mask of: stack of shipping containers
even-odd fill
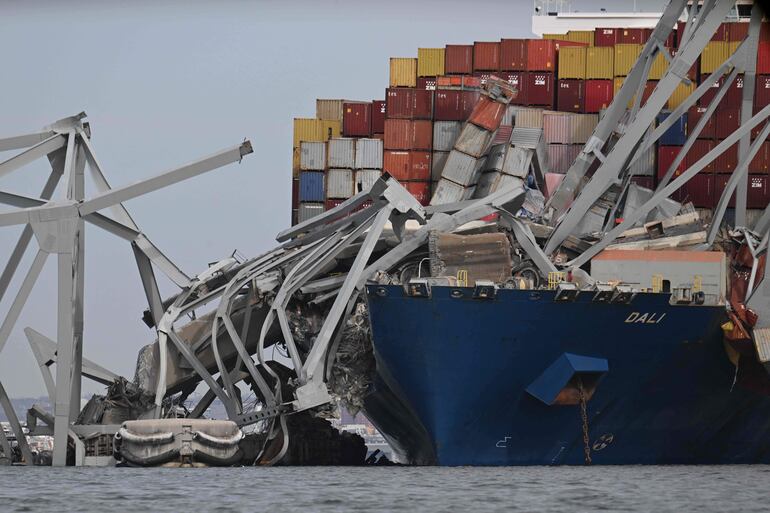
[[[419,48],[416,57],[390,59],[390,78],[385,101],[363,102],[318,99],[316,119],[294,119],[293,223],[334,206],[356,192],[368,187],[384,170],[399,180],[423,205],[428,203],[464,126],[480,98],[480,87],[492,75],[511,83],[518,91],[489,145],[498,144],[510,136],[514,113],[516,127],[544,128],[552,174],[566,172],[604,109],[610,104],[653,30],[607,27],[594,30],[544,35],[542,39],[507,39],[461,44],[449,44],[442,48]],[[715,93],[707,93],[655,146],[637,160],[630,171],[641,186],[654,187],[674,161],[691,130]],[[747,22],[723,23],[690,72],[691,84],[681,83],[658,118],[659,123],[726,59],[746,34]],[[738,126],[742,86],[740,75],[674,174],[698,160]],[[737,145],[678,191],[677,199],[690,201],[701,208],[712,208],[737,164]],[[770,143],[766,143],[750,166],[749,208],[764,208],[770,198],[766,176],[770,173]],[[755,112],[770,103],[770,28],[763,22],[758,52]],[[642,105],[660,80],[666,64],[662,54],[652,65],[642,100]],[[672,53],[676,53],[681,24],[665,44]]]

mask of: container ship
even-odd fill
[[[677,109],[654,144],[642,145],[631,162],[624,162],[621,189],[601,196],[582,219],[581,240],[564,238],[551,260],[568,262],[622,222],[624,216],[692,167],[708,160],[696,174],[667,196],[673,204],[663,242],[650,233],[652,216],[643,219],[623,239],[580,264],[590,275],[590,288],[570,273],[540,273],[539,281],[515,258],[473,241],[483,228],[455,241],[437,235],[409,278],[398,283],[368,283],[366,293],[376,374],[363,410],[389,440],[404,463],[450,465],[753,463],[770,461],[765,447],[770,437],[770,401],[762,336],[747,303],[758,269],[747,248],[759,242],[734,233],[715,246],[708,227],[716,210],[730,227],[758,224],[769,201],[770,142],[760,142],[745,170],[748,186],[742,214],[719,202],[740,162],[737,143],[714,158],[709,156],[741,126],[744,78],[755,81],[750,117],[770,105],[770,25],[761,19],[754,71],[730,79],[723,64],[748,37],[752,3],[737,2],[713,32],[644,133],[649,137]],[[517,215],[551,226],[533,237],[547,246],[559,219],[543,222],[545,212],[559,203],[558,192],[643,53],[662,13],[551,13],[546,2],[536,3],[532,31],[543,36],[417,49],[417,57],[390,59],[390,82],[383,101],[317,100],[317,119],[295,119],[292,223],[303,223],[327,210],[337,208],[383,175],[397,179],[428,210],[485,197],[511,183],[524,184],[528,195]],[[669,72],[669,60],[696,37],[690,2],[644,70],[646,76],[627,106],[626,119],[642,109]],[[695,102],[687,98],[714,73],[720,76]],[[505,88],[501,100],[488,91]],[[516,148],[527,148],[525,157],[516,154]]]

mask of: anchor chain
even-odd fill
[[[591,465],[592,461],[589,434],[589,429],[587,411],[587,402],[582,380],[579,376],[577,379],[580,405],[580,412],[582,423],[582,431],[584,447],[584,457],[586,465]]]

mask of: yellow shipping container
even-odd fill
[[[338,99],[316,99],[316,118],[318,119],[335,120],[342,121],[343,107],[343,102],[346,100]]]
[[[338,120],[332,120],[309,118],[294,118],[294,128],[293,147],[298,149],[301,141],[307,141],[324,142],[330,138],[339,137],[341,122]]]
[[[619,77],[627,76],[630,71],[633,67],[642,50],[643,46],[639,44],[617,44],[614,48],[614,76]]]
[[[341,121],[337,120],[320,119],[320,131],[321,141],[326,141],[332,138],[336,138],[340,137],[341,131]]]
[[[723,63],[731,54],[730,43],[722,41],[710,41],[704,48],[701,57],[700,71],[703,73],[712,73],[723,64]]]
[[[671,96],[668,101],[667,105],[670,110],[675,109],[695,90],[696,86],[693,82],[689,86],[684,83],[680,83]]]
[[[586,79],[612,79],[614,75],[614,47],[590,47],[586,49]]]
[[[418,48],[417,73],[417,77],[429,77],[440,76],[444,74],[445,48]]]
[[[593,46],[594,42],[594,30],[569,30],[566,35],[568,41],[583,43]]]
[[[613,97],[617,96],[618,93],[623,84],[626,77],[615,77],[613,84]],[[634,94],[627,104],[627,108],[632,108],[634,102],[636,97]]]
[[[390,58],[390,78],[389,83],[390,87],[416,87],[417,67],[417,58]]]
[[[541,39],[558,40],[567,40],[567,35],[565,34],[543,34]]]
[[[648,76],[648,80],[661,80],[668,66],[668,62],[662,52],[659,52],[654,60],[652,65]]]
[[[586,73],[586,47],[568,46],[562,46],[559,51],[558,66],[558,77],[561,79],[585,79]]]

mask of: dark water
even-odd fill
[[[454,512],[503,511],[700,511],[768,511],[770,507],[770,466],[711,466],[669,467],[604,467],[452,468],[366,467],[179,469],[71,469],[0,467],[0,511],[147,512],[257,511],[294,512],[336,511],[450,511]]]

